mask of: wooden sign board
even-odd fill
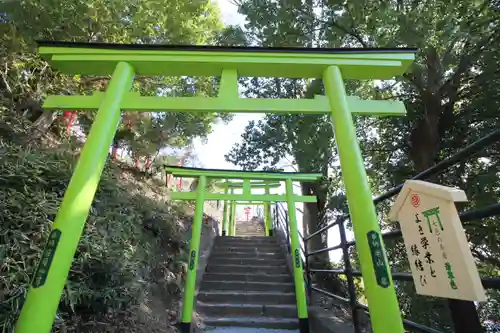
[[[467,201],[466,195],[462,190],[417,180],[407,180],[390,212],[390,221],[399,221],[401,228],[415,286],[417,294],[440,297],[476,301],[485,301],[486,297],[475,262],[470,250],[468,242],[455,206],[455,202]]]

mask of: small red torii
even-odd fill
[[[66,121],[66,132],[67,136],[70,136],[72,125],[77,115],[78,114],[74,111],[64,111],[63,116],[63,117]]]

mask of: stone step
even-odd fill
[[[241,239],[232,239],[224,240],[226,239],[215,240],[214,245],[227,245],[234,246],[232,245],[243,246],[273,246],[278,244],[279,243],[275,240],[258,240],[252,241],[254,240],[248,240],[246,236],[245,237],[241,237]],[[254,237],[258,237],[256,236],[251,236]]]
[[[275,266],[286,265],[286,261],[283,259],[278,259],[264,258],[266,259],[258,258],[252,258],[230,257],[225,258],[215,257],[209,257],[208,265],[233,265],[256,266]]]
[[[273,252],[227,252],[219,251],[217,252],[212,252],[210,258],[216,259],[227,258],[252,258],[273,259],[284,259],[284,255],[280,252],[279,253]]]
[[[283,256],[282,251],[280,248],[276,249],[248,248],[244,248],[238,247],[240,248],[231,247],[233,248],[221,247],[213,247],[212,250],[211,255],[218,256],[222,253],[226,255],[232,253],[240,254],[243,253],[256,256],[262,253],[265,255],[274,254],[278,254]]]
[[[275,247],[279,244],[278,243],[273,241],[258,241],[254,242],[244,241],[229,240],[227,241],[218,241],[214,242],[214,246],[221,247],[251,247],[255,248],[268,247]]]
[[[256,274],[253,272],[249,274],[241,273],[232,273],[228,272],[218,273],[212,273],[208,272],[203,275],[203,281],[235,281],[262,282],[283,283],[281,282],[289,283],[293,282],[292,277],[288,274]]]
[[[284,293],[294,292],[294,284],[290,283],[262,282],[236,281],[225,280],[215,281],[207,281],[203,280],[201,283],[200,290],[205,291],[227,290],[230,291],[255,291],[286,292]]]
[[[232,242],[215,242],[213,247],[222,248],[220,247],[237,248],[241,247],[246,248],[255,248],[253,249],[270,248],[274,249],[279,248],[279,247],[278,243],[272,242],[266,242],[258,243],[260,242],[252,243],[248,242],[243,242],[239,243],[230,241]]]
[[[232,265],[212,265],[207,265],[206,272],[213,273],[247,273],[270,274],[284,274],[288,273],[286,265],[274,266],[258,266],[252,265],[254,266]]]
[[[258,316],[269,317],[298,318],[297,309],[295,304],[268,304],[264,305],[260,304],[222,303],[209,303],[197,302],[196,308],[202,315],[220,317],[232,316],[241,317],[260,317]]]
[[[272,292],[246,291],[199,291],[197,298],[199,301],[209,303],[226,303],[241,304],[245,303],[254,304],[295,304],[296,300],[295,293]]]
[[[246,237],[248,236],[253,237],[264,236],[265,234],[263,230],[262,232],[254,233],[248,233],[236,232],[236,235],[241,235]]]
[[[257,250],[268,252],[275,252],[280,251],[280,248],[278,244],[219,244],[215,243],[213,247],[214,252],[216,249],[217,251],[225,249],[228,251],[234,252],[238,252],[240,250],[244,251],[253,250]]]
[[[276,243],[277,241],[275,237],[265,236],[219,236],[221,237],[216,237],[215,242],[229,242],[233,241],[240,242],[252,242],[250,243],[259,242],[271,242]]]
[[[298,327],[298,319],[288,318],[259,317],[258,317],[205,317],[204,320],[204,324],[208,327],[235,327],[258,328],[278,329],[289,330],[294,330],[289,332],[295,332]]]
[[[242,227],[236,227],[236,231],[239,231],[243,233],[246,232],[251,232],[249,233],[256,232],[261,232],[265,230],[264,227],[252,227],[248,228]]]

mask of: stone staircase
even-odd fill
[[[252,218],[248,221],[237,221],[236,224],[236,236],[265,236],[265,225],[262,219],[260,219],[256,217]]]
[[[265,330],[268,329],[279,329],[285,332],[298,332],[298,322],[293,279],[286,267],[285,259],[274,237],[256,236],[245,236],[239,237],[217,237],[203,277],[197,299],[197,310],[201,315],[208,330],[214,329],[218,332],[282,332],[277,330]]]

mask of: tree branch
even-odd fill
[[[495,266],[498,268],[500,268],[500,260],[496,258],[484,255],[483,254],[479,252],[477,248],[476,248],[472,250],[473,254],[479,259],[484,262]]]
[[[469,52],[465,52],[459,61],[455,71],[447,81],[443,84],[439,90],[439,92],[445,96],[447,96],[455,101],[458,95],[458,88],[460,85],[460,81],[462,74],[469,70],[475,61],[475,56],[483,50],[486,45],[490,44],[495,43],[495,38],[494,38],[497,34],[493,33],[488,36],[477,43],[474,43],[473,49]],[[468,39],[465,44],[464,49],[469,48],[473,43],[471,39]]]

